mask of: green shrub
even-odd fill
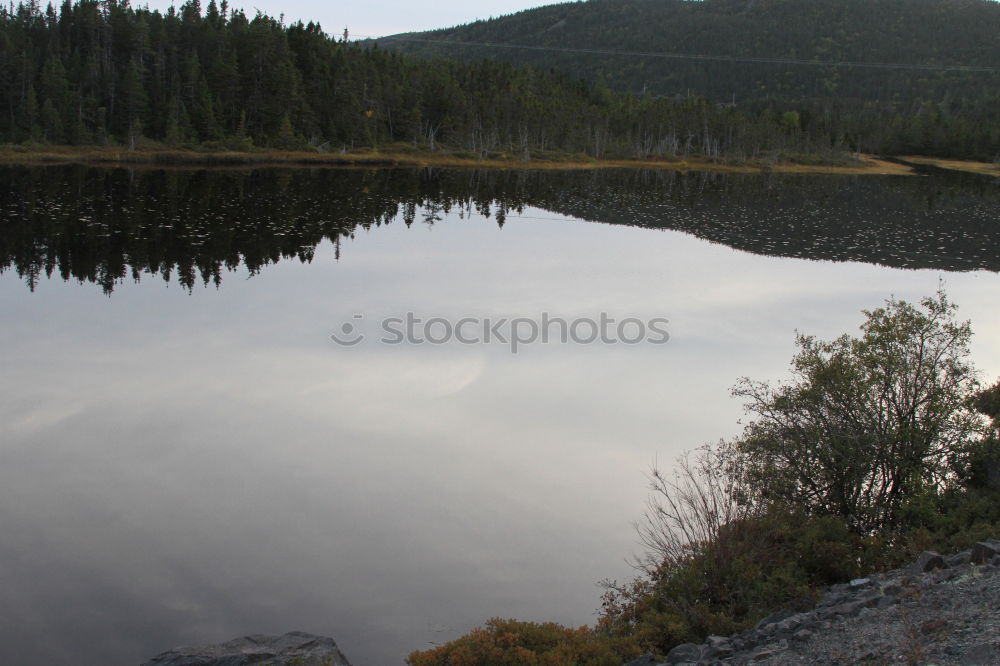
[[[610,636],[634,638],[643,649],[665,653],[677,644],[740,631],[781,607],[808,607],[821,587],[903,564],[925,548],[949,552],[999,532],[1000,492],[996,483],[1000,446],[973,407],[988,415],[996,408],[997,394],[979,391],[974,369],[968,359],[969,323],[954,320],[955,308],[941,291],[916,307],[894,299],[866,314],[860,337],[843,336],[829,343],[798,334],[791,382],[776,387],[743,379],[733,393],[745,399],[752,419],[741,437],[681,458],[671,478],[655,470],[651,479],[654,496],[639,532],[650,553],[640,564],[641,576],[623,586],[608,582],[599,628]]]
[[[252,152],[255,148],[252,138],[248,136],[234,136],[223,139],[203,142],[196,149],[209,152],[221,152],[225,151],[244,152]]]
[[[1000,427],[1000,382],[997,383],[991,387],[980,392],[973,400],[973,408],[992,419],[994,427]]]
[[[746,401],[746,411],[753,417],[740,438],[732,443],[742,461],[742,469],[753,478],[745,485],[754,489],[750,501],[765,504],[778,501],[810,514],[840,516],[857,534],[886,534],[904,527],[905,503],[922,501],[954,484],[960,463],[985,433],[983,418],[969,407],[979,388],[969,356],[970,324],[955,320],[955,307],[941,290],[935,296],[923,299],[919,307],[894,299],[867,314],[859,337],[843,336],[828,342],[798,333],[796,340],[799,350],[792,361],[792,382],[775,387],[743,378],[733,393]]]
[[[612,641],[586,627],[574,629],[553,623],[535,623],[495,618],[488,621],[484,628],[478,628],[463,636],[442,646],[430,650],[412,652],[406,660],[410,666],[551,666],[573,664],[580,666],[616,666],[638,654],[634,649],[616,653]]]
[[[804,608],[812,604],[818,587],[848,580],[878,564],[868,541],[851,532],[843,521],[833,516],[811,516],[776,509],[764,515],[727,524],[711,542],[704,544],[685,561],[668,563],[623,586],[607,584],[599,627],[613,637],[634,637],[641,649],[665,653],[677,644],[703,641],[708,635],[726,635],[743,630],[780,607]]]

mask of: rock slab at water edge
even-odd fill
[[[301,632],[290,632],[280,636],[253,635],[235,639],[221,644],[197,647],[182,647],[167,651],[146,662],[141,666],[293,666],[351,666],[333,639]]]

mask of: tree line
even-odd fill
[[[456,27],[377,40],[380,46],[424,57],[444,57],[471,62],[482,58],[556,68],[624,93],[683,99],[693,93],[718,103],[734,103],[747,114],[798,112],[802,130],[818,141],[842,142],[857,150],[895,154],[921,154],[994,160],[1000,155],[1000,131],[995,110],[1000,104],[1000,57],[1000,4],[992,0],[750,0],[591,0],[551,5]],[[715,57],[719,59],[642,56],[635,52]],[[809,65],[800,61],[821,61],[827,65]]]
[[[434,150],[445,148],[481,156],[502,153],[528,156],[539,151],[578,152],[597,157],[699,154],[714,158],[755,159],[783,152],[829,151],[837,142],[812,140],[798,129],[795,117],[774,114],[750,115],[694,97],[680,101],[618,93],[552,70],[488,61],[464,63],[443,59],[415,59],[382,49],[361,47],[330,37],[317,23],[291,23],[259,13],[252,16],[211,0],[206,7],[194,0],[162,12],[131,6],[127,0],[65,0],[58,9],[33,1],[0,8],[0,120],[0,142],[53,144],[193,147],[215,149],[298,149],[337,151],[398,145]]]

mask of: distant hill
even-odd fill
[[[740,106],[795,105],[833,110],[845,104],[872,102],[896,107],[905,112],[927,102],[977,118],[994,113],[1000,102],[1000,2],[985,0],[589,0],[548,6],[447,29],[378,39],[379,46],[418,55],[466,59],[489,58],[562,70],[620,91],[666,96],[697,94],[718,102],[736,101]],[[729,61],[581,52],[577,49],[723,57]],[[869,67],[752,62],[748,59],[807,60],[864,63]],[[926,65],[996,68],[997,72],[925,70]],[[508,46],[458,46],[464,41]],[[509,45],[532,46],[540,50],[513,48]],[[893,64],[899,67],[874,67],[878,64]]]
[[[190,0],[163,13],[117,0],[67,0],[57,9],[32,1],[0,6],[0,144],[89,144],[229,150],[341,150],[392,145],[410,150],[449,150],[467,156],[513,155],[525,159],[542,152],[583,153],[597,158],[658,157],[751,161],[842,159],[846,151],[1000,161],[1000,4],[979,0],[605,0],[551,6],[444,31],[382,41],[429,59],[337,41],[313,23],[285,25],[281,20]],[[816,59],[884,65],[848,67],[800,63]],[[945,71],[934,65],[972,65],[979,70]],[[483,56],[521,61],[527,67],[486,60]]]

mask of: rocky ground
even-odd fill
[[[829,588],[815,608],[806,612],[780,611],[762,620],[755,628],[730,637],[711,637],[703,645],[687,644],[675,647],[663,663],[649,656],[630,662],[629,666],[678,665],[762,664],[787,666],[807,664],[862,665],[903,664],[949,666],[983,666],[1000,664],[1000,541],[990,540],[976,544],[972,549],[947,557],[926,551],[909,567],[863,578]]]

